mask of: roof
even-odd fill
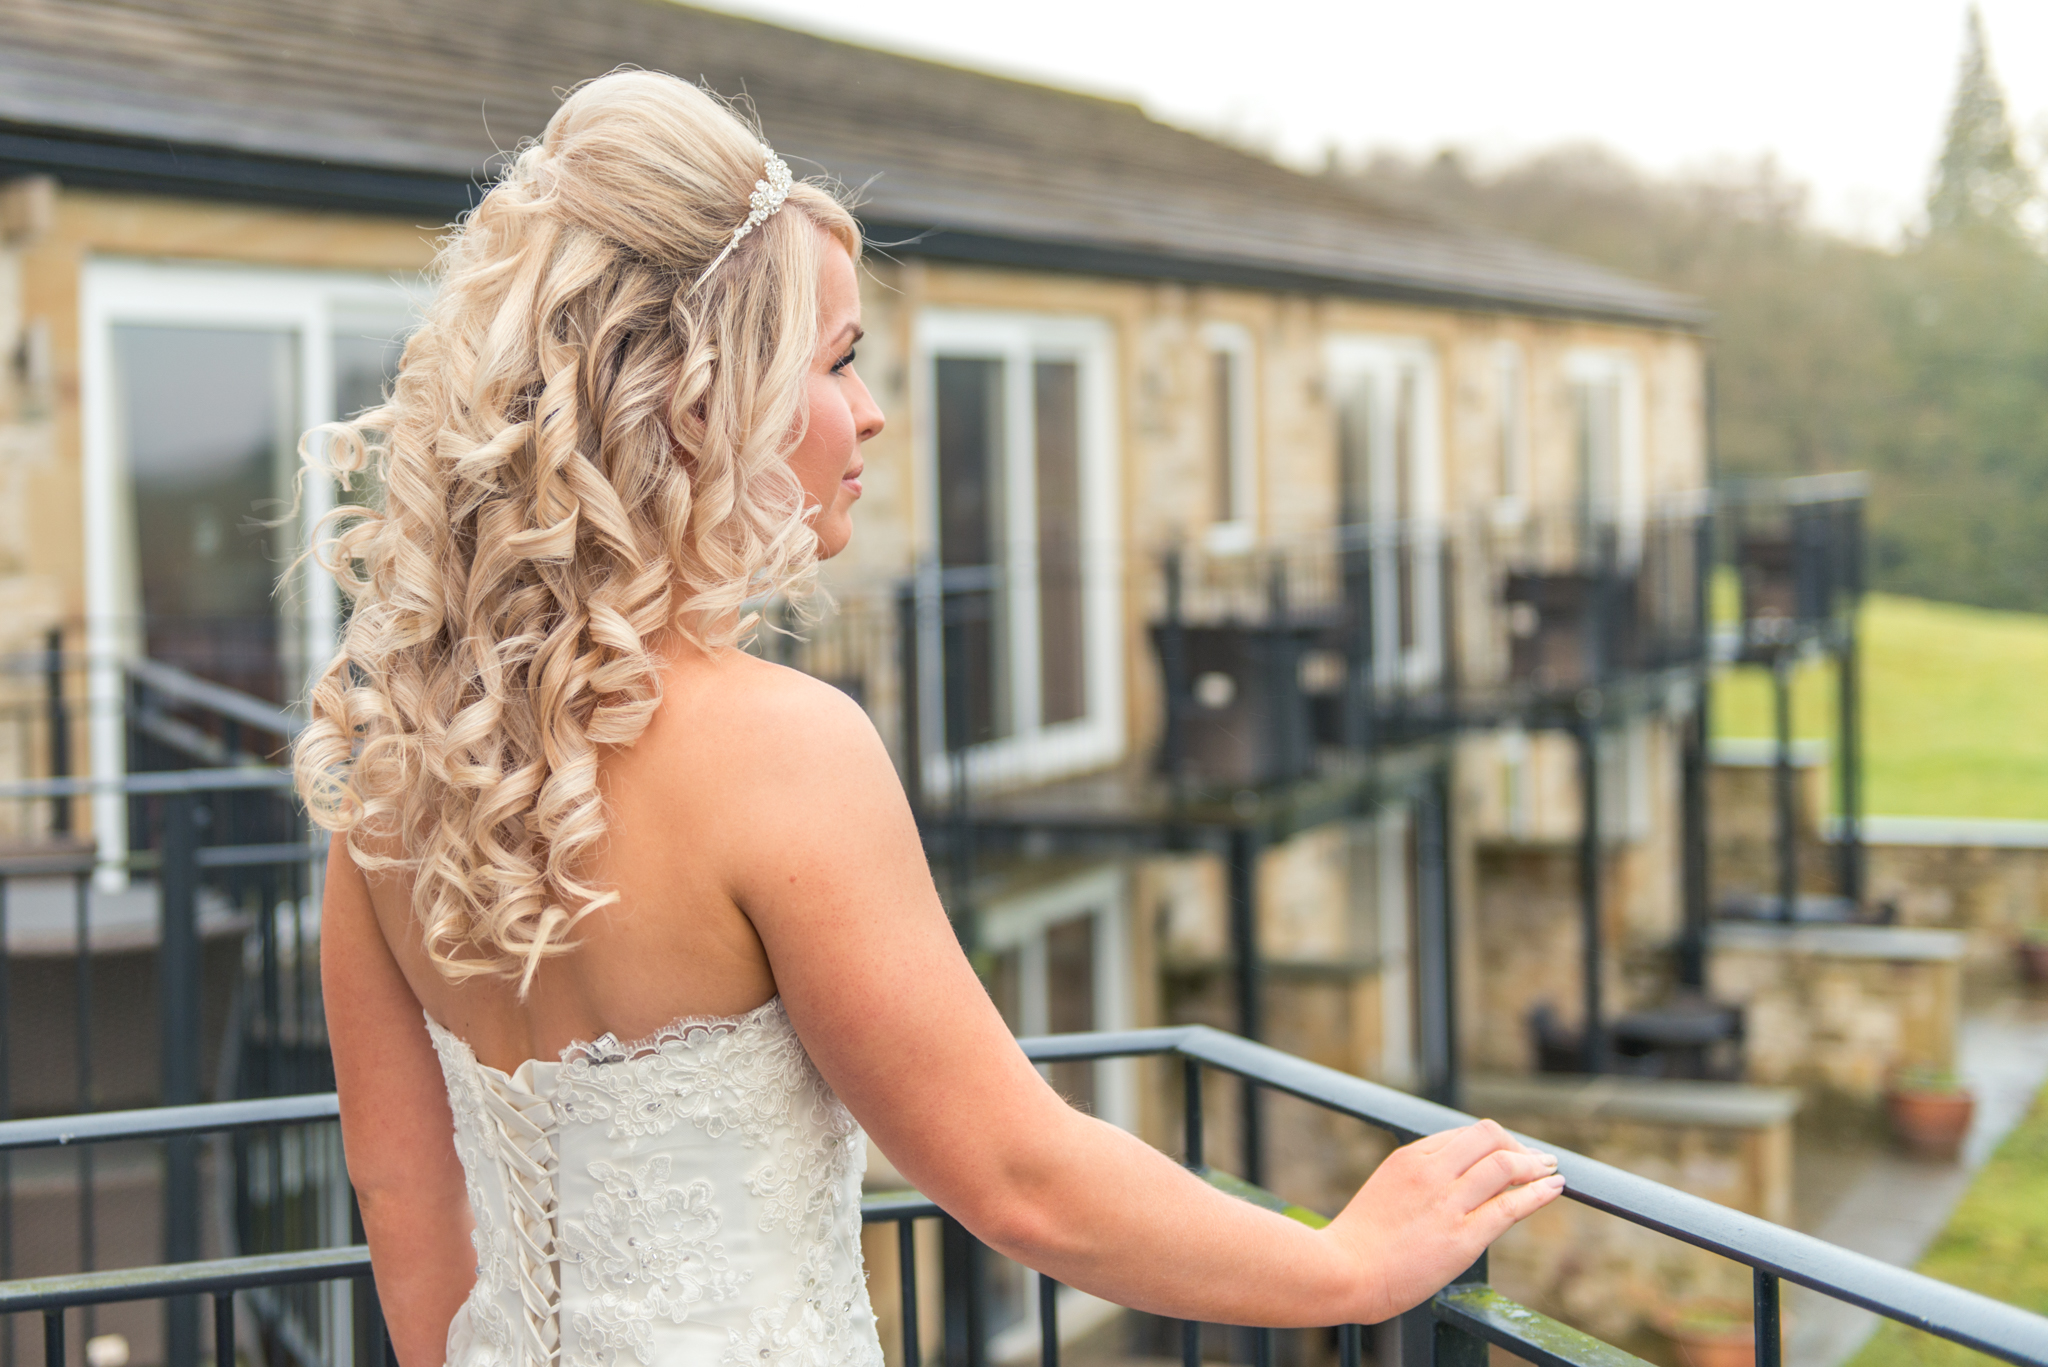
[[[1454,225],[1150,119],[1137,106],[931,62],[663,0],[0,0],[8,40],[0,48],[0,172],[49,171],[68,183],[219,197],[265,199],[444,220],[467,207],[496,152],[540,131],[564,88],[625,63],[665,70],[752,100],[769,139],[802,176],[812,165],[864,191],[861,215],[876,240],[905,240],[897,252],[1076,271],[1441,302],[1693,328],[1704,318],[1697,303],[1511,238]]]

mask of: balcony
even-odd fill
[[[264,1356],[371,1367],[391,1361],[369,1284],[367,1248],[335,1241],[334,1246],[0,1283],[0,1316],[39,1315],[46,1364],[71,1361],[70,1329],[99,1307],[154,1300],[167,1305],[169,1361],[182,1366],[200,1361],[201,1296],[208,1299],[216,1363],[257,1346]],[[1569,1199],[1741,1264],[1750,1270],[1756,1362],[1774,1367],[1781,1359],[1783,1283],[1801,1285],[2016,1364],[2048,1364],[2048,1320],[1690,1196],[1569,1152],[1558,1152]],[[1284,1094],[1402,1142],[1470,1120],[1456,1111],[1213,1030],[1183,1028],[1022,1040],[1025,1054],[1041,1065],[1117,1056],[1154,1060],[1179,1093],[1180,1117],[1168,1139],[1182,1162],[1228,1192],[1314,1225],[1324,1217],[1209,1165],[1205,1092],[1219,1082],[1247,1093]],[[1480,1367],[1494,1346],[1543,1367],[1639,1367],[1642,1359],[1507,1299],[1488,1285],[1484,1257],[1425,1304],[1381,1326],[1332,1326],[1322,1331],[1233,1330],[1228,1326],[1133,1324],[1139,1339],[1170,1338],[1189,1367],[1228,1345],[1230,1360],[1362,1362]],[[868,1240],[870,1270],[891,1364],[991,1362],[988,1249],[915,1192],[872,1194],[863,1203],[867,1224],[895,1227],[898,1258],[891,1268]],[[190,1144],[201,1135],[234,1135],[237,1154],[282,1131],[332,1130],[336,1100],[329,1095],[0,1123],[0,1155],[145,1139]],[[1056,1283],[1035,1278],[1036,1321],[1005,1344],[1053,1367],[1061,1360],[1063,1297]],[[265,1307],[317,1287],[331,1330],[322,1345],[286,1339]],[[936,1317],[929,1312],[917,1225],[937,1222],[941,1252]]]

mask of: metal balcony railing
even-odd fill
[[[1780,1287],[1786,1280],[2015,1364],[2048,1365],[2048,1319],[1743,1214],[1566,1151],[1557,1151],[1569,1198],[1748,1266],[1753,1273],[1756,1361],[1763,1367],[1781,1362]],[[1315,1224],[1322,1218],[1205,1167],[1202,1094],[1208,1071],[1233,1075],[1249,1087],[1285,1093],[1407,1140],[1469,1122],[1466,1114],[1204,1027],[1030,1038],[1020,1045],[1035,1063],[1145,1056],[1178,1058],[1184,1079],[1183,1160],[1225,1190]],[[0,1284],[0,1316],[41,1314],[46,1364],[63,1364],[66,1310],[135,1299],[211,1297],[219,1362],[233,1358],[237,1296],[290,1283],[353,1281],[371,1310],[366,1247],[351,1245]],[[1639,1358],[1509,1300],[1488,1285],[1484,1257],[1439,1293],[1389,1326],[1400,1362],[1438,1367],[1482,1367],[1492,1344],[1543,1367],[1638,1367]],[[322,1122],[337,1114],[331,1095],[0,1124],[0,1153],[121,1138],[180,1136]],[[901,1362],[923,1364],[933,1356],[920,1340],[920,1296],[911,1230],[920,1219],[944,1221],[948,1254],[971,1265],[984,1251],[942,1211],[913,1192],[867,1198],[865,1220],[898,1225],[901,1262]],[[974,1302],[978,1278],[948,1276],[944,1289],[944,1363],[977,1365],[987,1360],[987,1322]],[[1039,1279],[1039,1361],[1055,1367],[1060,1351],[1058,1288]],[[372,1312],[355,1362],[376,1367],[388,1360],[380,1323]],[[1338,1361],[1352,1367],[1360,1361],[1365,1338],[1359,1326],[1335,1326]],[[1201,1363],[1203,1326],[1188,1323],[1181,1330],[1183,1361],[1191,1367]],[[1254,1359],[1269,1362],[1273,1330],[1253,1335]]]

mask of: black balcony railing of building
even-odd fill
[[[1717,655],[1733,666],[1767,670],[1773,696],[1773,812],[1776,876],[1772,896],[1728,898],[1718,910],[1722,915],[1779,920],[1860,920],[1883,916],[1883,910],[1866,906],[1865,860],[1861,832],[1863,762],[1858,611],[1866,585],[1863,514],[1868,481],[1860,474],[1840,474],[1779,481],[1754,481],[1729,486],[1719,495],[1724,557],[1734,572],[1738,594],[1736,622],[1717,643]],[[1801,895],[1798,864],[1795,768],[1793,754],[1793,673],[1800,664],[1825,660],[1835,676],[1835,731],[1832,756],[1839,821],[1834,847],[1834,893],[1829,896]]]
[[[1449,766],[1456,737],[1508,725],[1564,731],[1579,741],[1583,832],[1579,855],[1588,1027],[1556,1049],[1563,1066],[1601,1071],[1616,1061],[1601,984],[1601,736],[1621,719],[1653,712],[1677,721],[1683,744],[1685,931],[1675,947],[1681,984],[1702,984],[1707,903],[1704,823],[1708,593],[1715,556],[1751,570],[1739,658],[1809,640],[1839,641],[1859,581],[1856,511],[1818,488],[1778,495],[1795,551],[1771,560],[1769,500],[1751,490],[1739,532],[1698,504],[1666,505],[1630,519],[1527,515],[1442,526],[1363,527],[1234,549],[1199,543],[1080,561],[1080,581],[1022,563],[926,566],[902,579],[837,584],[830,612],[811,624],[772,604],[755,648],[835,684],[863,703],[898,760],[950,910],[974,947],[976,867],[1017,854],[1212,849],[1225,861],[1237,1030],[1256,1040],[1265,1022],[1257,871],[1263,850],[1309,827],[1403,802],[1412,816],[1419,1091],[1440,1103],[1457,1097]],[[56,640],[0,674],[19,781],[0,784],[10,852],[0,852],[0,1118],[296,1097],[332,1085],[317,987],[319,856],[278,764],[295,720],[269,704],[154,661],[86,661]],[[372,1352],[375,1317],[343,1283],[360,1271],[305,1249],[352,1242],[354,1218],[332,1124],[273,1119],[212,1129],[107,1131],[107,1144],[0,1151],[0,1282],[56,1263],[106,1289],[107,1322],[81,1309],[77,1329],[118,1322],[142,1359],[194,1365],[204,1337],[198,1303],[180,1293],[154,1318],[111,1307],[141,1285],[95,1267],[254,1257],[232,1303],[266,1361],[340,1363]],[[1265,1170],[1260,1085],[1238,1088],[1238,1170],[1256,1184]],[[1782,598],[1792,626],[1755,627]],[[1126,712],[1153,718],[1150,731],[1125,735]],[[0,1367],[12,1367],[13,1328],[0,1335]],[[109,734],[124,762],[105,773]]]
[[[66,653],[59,635],[43,653],[6,661],[17,740],[15,773],[41,774],[0,784],[0,819],[11,819],[0,854],[0,1118],[314,1093],[333,1086],[317,980],[317,889],[324,844],[312,844],[277,759],[297,722],[264,702],[151,660],[93,661]],[[348,1230],[351,1206],[330,1126],[237,1133],[211,1148],[188,1136],[19,1156],[0,1150],[0,1280],[57,1265],[81,1270],[141,1261],[189,1262],[223,1242],[242,1252],[283,1251]],[[274,1342],[296,1344],[295,1359],[312,1362],[333,1332],[318,1293],[296,1288],[264,1293],[253,1306]],[[199,1328],[182,1301],[167,1323],[116,1318],[110,1326],[147,1358],[191,1362]],[[116,772],[80,772],[78,761],[112,734],[120,747]],[[13,1363],[18,1349],[12,1324],[0,1333],[0,1361]]]
[[[1740,1213],[1572,1153],[1560,1151],[1567,1198],[1747,1266],[1752,1272],[1755,1358],[1764,1367],[1782,1362],[1782,1285],[1788,1281],[2015,1364],[2048,1364],[2048,1319]],[[1494,1346],[1541,1367],[1642,1367],[1642,1359],[1507,1298],[1489,1284],[1484,1257],[1423,1305],[1383,1325],[1283,1331],[1183,1324],[1174,1327],[1134,1315],[1125,1332],[1153,1354],[1169,1336],[1187,1367],[1212,1359],[1204,1337],[1240,1348],[1252,1362],[1274,1362],[1283,1335],[1297,1339],[1287,1360],[1359,1364],[1368,1353],[1384,1367],[1482,1367]],[[94,1308],[149,1298],[187,1307],[183,1319],[198,1324],[201,1297],[210,1297],[215,1363],[231,1362],[248,1340],[249,1304],[285,1288],[328,1284],[341,1291],[356,1332],[339,1361],[382,1367],[391,1360],[369,1280],[368,1250],[354,1244],[0,1283],[0,1316],[39,1316],[46,1367],[65,1364],[71,1326]],[[1211,1073],[1234,1078],[1238,1087],[1283,1093],[1379,1129],[1401,1142],[1469,1122],[1457,1111],[1211,1029],[1194,1027],[1025,1039],[1024,1053],[1038,1064],[1137,1056],[1179,1063],[1180,1159],[1223,1189],[1315,1225],[1323,1218],[1206,1165],[1204,1088]],[[896,1296],[887,1358],[894,1364],[984,1364],[990,1360],[989,1269],[996,1256],[936,1206],[910,1192],[867,1197],[865,1221],[897,1226]],[[200,1135],[331,1125],[336,1100],[330,1095],[0,1124],[0,1154],[167,1136],[191,1143]],[[927,1341],[915,1225],[934,1220],[943,1225],[938,1342]],[[1059,1363],[1062,1344],[1060,1287],[1042,1276],[1037,1279],[1036,1333],[1025,1344],[1046,1367]]]

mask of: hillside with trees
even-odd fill
[[[1719,478],[1864,469],[1873,475],[1872,562],[1877,586],[1900,593],[1988,607],[2048,611],[2048,260],[2043,254],[2040,187],[2022,156],[1973,11],[1944,149],[1930,179],[1925,221],[1891,251],[1848,239],[1815,224],[1805,189],[1767,161],[1677,178],[1650,177],[1596,145],[1564,146],[1486,171],[1453,149],[1420,160],[1380,151],[1330,169],[1376,195],[1397,197],[1453,218],[1493,226],[1701,298],[1714,313],[1717,459]]]

